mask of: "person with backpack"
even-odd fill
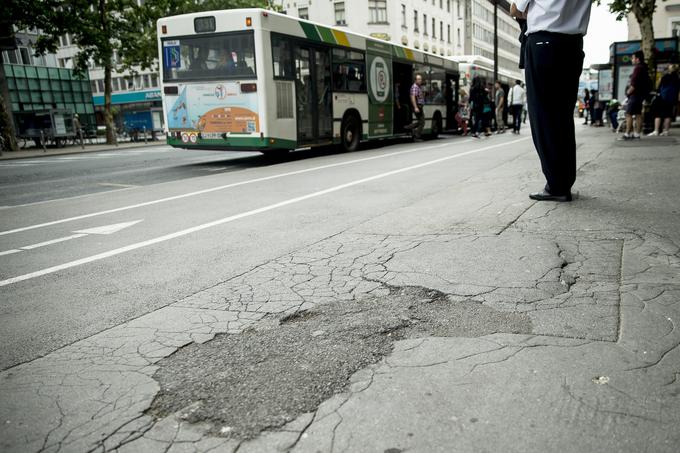
[[[583,124],[586,125],[588,124],[588,121],[590,109],[590,98],[591,100],[590,93],[587,87],[584,90],[583,102],[584,106],[583,111],[584,120],[585,120]]]
[[[680,100],[680,77],[677,64],[672,64],[668,69],[661,79],[657,90],[655,120],[655,130],[647,136],[655,136],[660,135],[664,136],[669,134],[671,120],[675,118],[675,108]],[[662,119],[663,121],[663,131],[661,131]]]
[[[648,71],[648,68],[644,60],[644,54],[640,49],[632,55],[632,61],[635,67],[631,76],[626,93],[628,97],[628,101],[626,109],[626,131],[619,140],[625,140],[640,139],[641,130],[643,125],[642,110],[643,103],[645,99],[649,94],[651,90],[651,82]]]
[[[480,77],[474,77],[472,84],[472,88],[470,94],[470,102],[472,107],[473,121],[473,131],[472,136],[478,138],[480,133],[484,129],[486,136],[490,135],[490,130],[486,120],[486,118],[491,111],[491,103],[486,89],[484,85],[484,80]]]

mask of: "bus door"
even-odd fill
[[[300,45],[295,48],[295,79],[297,114],[298,142],[303,144],[324,141],[332,139],[331,74],[329,49],[318,48],[313,46]]]

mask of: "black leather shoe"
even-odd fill
[[[546,191],[531,193],[529,196],[531,199],[539,201],[549,201],[564,202],[568,202],[572,201],[572,197],[571,193],[564,195],[554,195]]]

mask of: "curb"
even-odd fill
[[[117,151],[140,148],[161,146],[165,146],[168,144],[164,141],[157,141],[153,142],[148,142],[147,144],[131,145],[127,143],[118,146],[102,144],[103,145],[88,145],[91,146],[108,146],[105,148],[89,149],[87,144],[84,149],[78,148],[65,149],[50,151],[34,150],[12,151],[4,151],[0,157],[0,161],[7,160],[14,160],[34,158],[57,156],[76,154],[84,154],[98,152]]]

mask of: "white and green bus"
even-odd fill
[[[412,120],[409,97],[409,90],[416,73],[422,74],[426,96],[424,133],[432,137],[453,125],[457,103],[459,75],[457,63],[437,56],[361,35],[262,9],[238,9],[180,15],[158,20],[159,52],[161,62],[163,103],[168,144],[186,149],[257,150],[264,153],[338,143],[347,150],[355,150],[361,141],[411,135],[404,127]]]

